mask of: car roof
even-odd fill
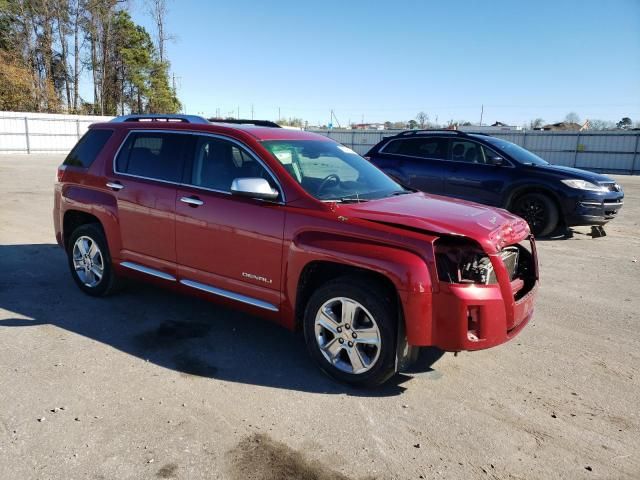
[[[245,124],[238,124],[219,122],[211,123],[206,121],[195,123],[180,121],[166,121],[166,118],[148,119],[144,121],[132,120],[131,121],[121,120],[119,118],[112,121],[93,124],[89,128],[112,128],[134,130],[140,129],[165,130],[180,130],[227,134],[242,132],[250,135],[259,141],[276,140],[302,140],[333,141],[325,136],[314,133],[296,129],[267,127]]]

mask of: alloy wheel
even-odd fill
[[[86,286],[92,288],[97,286],[100,282],[104,274],[104,258],[96,241],[87,236],[79,236],[75,242],[72,250],[73,264],[76,273],[81,282]]]
[[[314,325],[315,337],[321,352],[325,358],[338,369],[346,373],[359,374],[366,372],[374,366],[380,354],[381,344],[381,334],[375,319],[365,307],[355,300],[344,297],[337,297],[329,300],[320,307],[316,314]]]
[[[530,226],[532,231],[537,231],[544,227],[547,220],[547,209],[543,202],[535,198],[528,198],[520,203],[519,207],[516,212],[520,216],[525,219]]]

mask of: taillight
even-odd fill
[[[56,180],[57,182],[61,182],[63,180],[65,168],[64,166],[60,166],[57,170]]]

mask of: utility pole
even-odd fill
[[[276,121],[279,121],[281,117],[281,110],[279,106],[278,109],[278,117]]]
[[[254,106],[255,105],[251,104],[251,118],[253,121],[254,117]]]
[[[483,116],[483,103],[481,106],[480,124],[480,126],[482,126]]]
[[[237,107],[237,119],[240,119],[240,115],[239,104]]]

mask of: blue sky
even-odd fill
[[[481,107],[484,103],[484,124],[498,120],[519,125],[538,116],[549,122],[562,120],[571,110],[583,117],[618,121],[624,115],[640,121],[640,0],[560,1],[400,1],[392,2],[356,1],[202,1],[170,0],[167,30],[177,38],[168,47],[168,54],[179,85],[178,94],[188,113],[213,115],[219,107],[223,115],[236,115],[239,105],[241,118],[250,117],[253,103],[255,118],[276,119],[280,107],[281,117],[300,117],[314,124],[328,123],[331,108],[342,124],[364,121],[409,120],[422,110],[441,123],[450,119],[479,121]],[[150,20],[145,17],[142,0],[135,1],[133,19],[151,29]]]

